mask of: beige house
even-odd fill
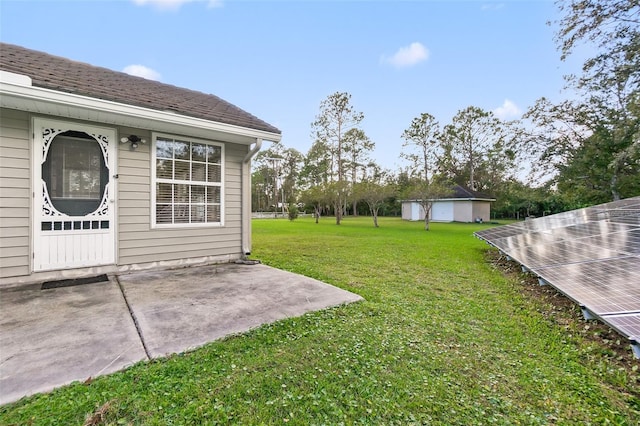
[[[215,96],[173,86],[3,43],[0,51],[0,287],[30,282],[82,277],[141,269],[177,267],[184,265],[235,261],[251,251],[250,162],[264,140],[279,142],[282,133],[271,125]]]
[[[430,215],[430,220],[437,222],[488,222],[490,219],[490,208],[491,204],[495,199],[489,196],[458,185],[453,187],[452,195],[445,198],[433,200]],[[413,221],[425,220],[425,212],[419,200],[402,200],[402,219]]]

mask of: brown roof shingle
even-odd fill
[[[33,86],[105,100],[162,111],[168,110],[183,115],[272,133],[281,134],[280,130],[226,101],[216,96],[134,76],[125,73],[91,65],[6,43],[0,43],[0,69],[6,71],[29,76],[32,80]]]
[[[475,191],[463,186],[457,184],[452,188],[453,192],[452,196],[444,198],[458,198],[465,199],[469,198],[484,199],[494,199],[490,195]]]

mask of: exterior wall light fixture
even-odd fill
[[[145,144],[146,140],[139,137],[135,135],[129,135],[131,136],[126,136],[121,138],[120,141],[121,143],[125,143],[129,142],[131,145],[131,149],[133,150],[137,149],[140,143]]]

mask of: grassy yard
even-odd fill
[[[486,261],[487,246],[471,234],[488,225],[433,224],[430,232],[421,231],[422,224],[382,217],[380,228],[373,228],[370,218],[348,218],[338,227],[330,217],[316,225],[310,218],[295,220],[254,220],[254,257],[272,266],[307,275],[362,295],[366,301],[268,325],[242,335],[231,337],[192,352],[134,366],[125,371],[96,379],[90,384],[74,384],[45,395],[34,396],[0,408],[0,424],[81,424],[93,413],[97,424],[328,424],[628,424],[640,424],[640,384],[637,370],[620,368],[613,353],[583,334],[590,327],[585,321],[570,321],[564,325],[550,314],[548,302],[523,294],[523,276],[505,276]]]

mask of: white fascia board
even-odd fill
[[[429,199],[428,201],[436,202],[443,201],[486,201],[491,202],[496,201],[496,199],[474,198],[439,198],[435,199]],[[414,199],[410,200],[398,200],[401,202],[421,202],[422,200],[417,199]]]
[[[487,201],[489,202],[496,201],[496,199],[475,198],[474,198],[440,198],[442,199],[437,199],[433,201]]]
[[[475,198],[441,198],[437,199],[430,200],[432,201],[486,201],[490,202],[495,201],[497,200],[495,199]]]
[[[242,136],[253,139],[252,144],[257,138],[278,143],[281,139],[280,134],[186,116],[173,112],[156,110],[104,100],[37,87],[14,84],[4,81],[0,81],[0,107],[13,108],[22,101],[28,101],[36,103],[81,108],[97,112],[156,122],[165,123],[202,130]]]

